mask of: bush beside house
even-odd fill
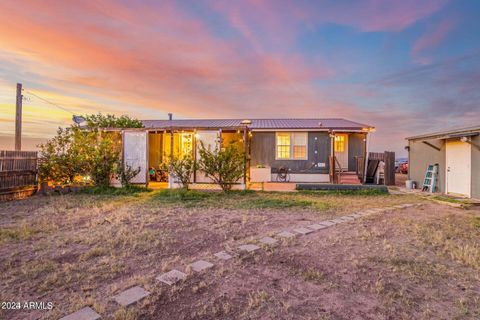
[[[59,128],[56,136],[40,146],[39,173],[40,182],[58,185],[84,184],[88,182],[100,187],[108,187],[112,177],[118,177],[124,186],[128,185],[130,180],[139,172],[134,168],[123,168],[121,160],[121,137],[119,132],[107,131],[102,128],[137,128],[142,127],[142,123],[138,120],[125,116],[117,117],[113,115],[105,115],[99,114],[84,117],[86,121],[86,126],[72,125],[65,129]]]

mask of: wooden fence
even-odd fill
[[[384,174],[384,184],[387,185],[395,185],[395,152],[385,151],[384,153],[370,152],[369,153],[368,160],[377,160],[382,161],[385,163]]]
[[[356,156],[355,159],[356,164],[355,169],[357,175],[359,179],[362,183],[364,182],[365,164],[365,158],[362,156]]]
[[[37,164],[38,156],[36,151],[0,151],[0,201],[23,198],[36,192],[38,184],[37,175],[38,171]]]

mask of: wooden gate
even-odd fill
[[[38,171],[37,162],[38,159],[36,151],[0,151],[0,201],[23,198],[37,192],[38,182],[37,175]]]

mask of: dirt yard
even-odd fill
[[[0,310],[0,319],[56,319],[89,305],[105,319],[476,319],[480,316],[480,219],[477,211],[454,208],[420,199],[412,195],[304,193],[286,193],[237,192],[227,195],[219,193],[157,191],[132,195],[98,195],[82,194],[58,196],[36,196],[26,200],[0,204],[0,301],[20,301],[53,302],[52,310]],[[243,254],[223,262],[212,255],[224,249],[235,254],[238,245],[257,242],[261,237],[369,208],[378,208],[398,204],[420,202],[422,206],[373,215],[281,242],[275,247],[264,247],[253,254]],[[120,308],[110,297],[135,285],[141,286],[152,293],[139,303],[126,309]],[[189,273],[189,277],[179,284],[170,287],[155,280],[156,276],[173,268]],[[199,274],[190,272],[188,265],[200,258],[215,263],[214,267]]]

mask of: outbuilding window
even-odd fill
[[[307,160],[307,132],[276,132],[276,159],[283,160]]]

